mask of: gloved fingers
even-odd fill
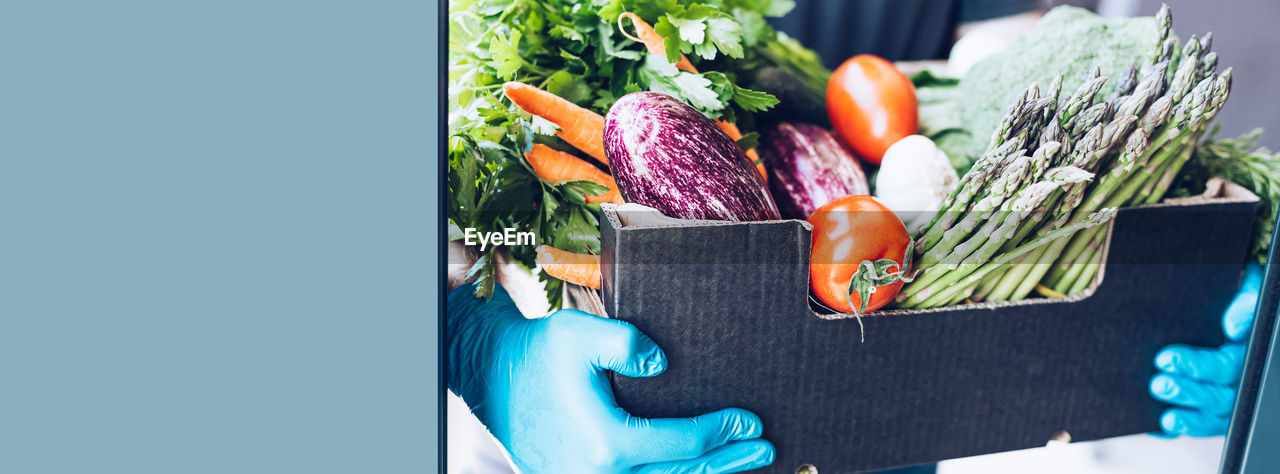
[[[1263,266],[1255,264],[1249,264],[1246,268],[1240,291],[1236,296],[1224,314],[1223,327],[1225,335],[1231,340],[1235,341],[1244,340],[1252,326],[1259,298],[1263,276]]]
[[[690,418],[647,419],[634,417],[628,417],[630,458],[640,464],[698,457],[731,442],[759,438],[763,432],[762,423],[758,416],[746,410],[738,408],[728,408]]]
[[[584,336],[575,339],[582,343],[587,351],[588,361],[597,368],[610,370],[627,377],[645,377],[658,375],[667,369],[667,360],[664,353],[655,342],[629,323],[615,319],[603,318],[575,310],[567,310],[556,313],[570,313],[573,317],[569,323],[575,326],[578,333]]]
[[[775,449],[769,441],[761,439],[734,442],[712,450],[700,456],[687,460],[659,462],[641,465],[633,469],[633,473],[646,474],[704,473],[709,474],[732,473],[756,469],[771,464],[775,458]]]
[[[1244,353],[1242,344],[1228,344],[1216,349],[1197,348],[1179,344],[1175,344],[1166,347],[1157,354],[1154,361],[1157,368],[1166,373],[1222,385],[1234,384],[1238,381],[1241,373]]]
[[[1232,387],[1206,383],[1175,375],[1163,374],[1158,374],[1151,379],[1149,390],[1153,397],[1167,403],[1184,407],[1198,409],[1207,413],[1226,416],[1230,413],[1234,404],[1236,392]]]
[[[1220,436],[1226,433],[1228,422],[1228,417],[1209,414],[1201,411],[1176,408],[1165,410],[1160,419],[1161,428],[1167,433],[1175,435],[1184,435],[1198,437]]]

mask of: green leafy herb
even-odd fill
[[[744,150],[749,150],[758,146],[759,136],[759,132],[750,132],[745,134],[735,142]]]
[[[512,31],[510,38],[500,33],[490,42],[489,52],[494,62],[497,66],[496,74],[501,78],[508,79],[514,77],[515,72],[518,71],[524,62],[519,53],[518,46],[520,39],[520,31]]]
[[[734,103],[744,110],[752,112],[762,111],[772,107],[778,103],[778,99],[768,93],[750,90],[735,86],[733,88],[734,93],[733,98]]]
[[[1273,232],[1277,208],[1280,203],[1280,152],[1273,152],[1266,148],[1256,146],[1262,132],[1260,128],[1233,139],[1214,139],[1221,126],[1216,124],[1211,130],[1208,138],[1202,141],[1196,149],[1193,160],[1183,169],[1183,176],[1177,194],[1186,195],[1199,193],[1206,179],[1212,177],[1223,177],[1248,189],[1262,199],[1262,209],[1256,219],[1252,250],[1252,255],[1261,263],[1265,263]]]

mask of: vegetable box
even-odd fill
[[[686,221],[660,226],[623,226],[616,207],[605,203],[602,221],[602,303],[609,316],[633,323],[666,350],[670,369],[655,378],[612,378],[619,405],[641,417],[690,416],[725,407],[738,406],[759,414],[779,457],[767,471],[789,473],[809,464],[824,474],[873,470],[1041,446],[1051,439],[1091,440],[1159,430],[1157,420],[1164,407],[1147,394],[1156,351],[1171,342],[1214,347],[1224,341],[1219,317],[1237,290],[1259,198],[1229,182],[1214,195],[1168,200],[1161,204],[1121,209],[1108,231],[1104,267],[1086,292],[1071,297],[955,306],[926,310],[881,310],[858,317],[817,312],[808,299],[810,225],[798,220],[755,222]]]

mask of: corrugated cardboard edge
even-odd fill
[[[601,203],[602,214],[617,228],[638,229],[673,228],[679,228],[693,226],[727,226],[761,224],[774,224],[782,222],[798,222],[807,229],[811,230],[813,225],[804,220],[793,219],[760,221],[728,221],[687,219],[663,218],[672,220],[672,222],[660,224],[624,225],[620,217],[621,212],[617,205],[610,203]]]
[[[1159,203],[1139,205],[1131,208],[1151,208],[1176,207],[1211,204],[1260,202],[1260,197],[1244,187],[1220,177],[1209,178],[1206,184],[1206,191],[1199,195],[1164,199]]]
[[[869,317],[908,316],[937,313],[959,310],[993,310],[1001,308],[1049,304],[1066,304],[1078,302],[1093,296],[1105,278],[1107,267],[1103,264],[1087,289],[1078,294],[1055,298],[1030,298],[1014,301],[972,303],[925,309],[893,309],[874,311],[861,316]],[[1216,204],[1259,202],[1260,198],[1248,189],[1220,177],[1215,177],[1207,180],[1205,193],[1199,195],[1166,199],[1158,203],[1141,205],[1130,208],[1150,208],[1183,207]],[[701,220],[681,220],[670,223],[625,226],[629,228],[673,228],[691,226],[720,226],[752,224],[748,222]],[[602,316],[606,314],[601,291],[588,288],[577,287],[578,293],[591,308],[579,308]],[[601,208],[603,217],[611,222],[616,230],[624,227],[618,215],[618,207],[611,203],[602,203]],[[811,309],[810,313],[822,320],[839,320],[859,317],[848,313],[820,313]],[[1115,221],[1107,223],[1107,235],[1102,250],[1104,263],[1109,256]],[[789,220],[800,222],[808,229],[812,230],[812,225],[803,220]],[[772,224],[780,221],[764,221]]]
[[[972,310],[976,309],[995,310],[1001,308],[1049,304],[1059,304],[1079,302],[1093,296],[1105,277],[1106,265],[1103,264],[1089,286],[1082,293],[1055,298],[1028,298],[1014,301],[982,302],[923,309],[890,309],[871,312],[864,315],[870,317],[905,316],[927,314],[959,310]],[[1114,227],[1114,220],[1107,223],[1106,237],[1102,249],[1102,261],[1106,261],[1109,255]],[[814,315],[822,319],[833,320],[847,319],[858,317],[852,314],[844,313],[824,314],[814,311]]]

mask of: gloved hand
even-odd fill
[[[616,404],[605,370],[629,377],[656,376],[667,368],[667,358],[653,341],[626,322],[594,316],[577,310],[562,310],[545,318],[525,319],[504,289],[497,285],[490,301],[473,297],[474,288],[467,283],[449,293],[447,302],[448,388],[463,399],[477,417],[500,442],[521,471],[531,473],[554,472],[726,473],[752,469],[771,464],[775,454],[772,444],[760,438],[763,426],[757,416],[743,409],[730,408],[687,419],[645,419],[633,417]]]
[[[1264,269],[1258,265],[1249,265],[1239,292],[1224,314],[1223,328],[1229,342],[1217,348],[1197,348],[1179,344],[1167,346],[1156,355],[1155,365],[1161,371],[1151,379],[1149,390],[1156,399],[1176,406],[1165,411],[1161,416],[1160,424],[1165,434],[1202,437],[1225,435],[1244,363],[1247,339],[1259,297]]]

